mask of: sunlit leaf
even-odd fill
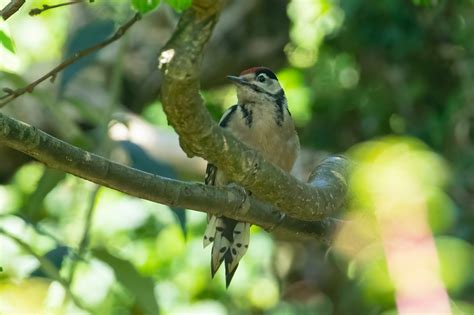
[[[45,279],[35,278],[30,279],[26,279],[18,283],[7,281],[0,282],[0,314],[4,315],[13,314],[44,314],[44,303],[46,299],[51,282]]]
[[[310,67],[317,61],[319,48],[325,36],[334,32],[340,27],[344,19],[344,14],[340,8],[332,2],[326,1],[291,0],[288,6],[288,15],[293,23],[290,32],[291,43],[286,50],[290,64],[299,67]]]
[[[138,11],[143,14],[147,13],[157,8],[161,0],[132,0],[132,7]]]
[[[283,86],[288,100],[289,108],[297,125],[303,125],[311,119],[311,113],[310,102],[311,90],[305,85],[302,71],[290,68],[287,68],[278,73],[278,77]]]
[[[13,41],[6,33],[1,30],[0,31],[0,44],[6,48],[8,50],[13,53],[15,52],[15,49]]]
[[[161,262],[165,262],[167,263],[174,260],[178,256],[182,254],[186,250],[184,239],[182,235],[177,227],[173,225],[169,225],[164,229],[160,232],[156,240],[157,248],[159,251],[157,252],[158,258]]]
[[[459,315],[474,314],[474,304],[472,303],[467,302],[463,301],[453,301],[452,299],[451,304],[451,306],[453,315]]]
[[[177,11],[180,12],[190,7],[192,3],[192,0],[165,0],[166,4],[167,3]]]
[[[426,196],[431,192],[433,187],[441,186],[446,182],[448,175],[445,161],[439,156],[432,152],[419,140],[412,138],[387,137],[382,140],[363,143],[352,148],[350,154],[359,164],[353,175],[351,188],[358,197],[358,201],[371,203],[374,196],[378,198],[380,191],[391,191],[393,196],[399,196],[403,194],[405,198],[418,198],[418,196]]]
[[[114,270],[115,276],[120,283],[133,295],[136,300],[138,307],[147,314],[158,314],[159,311],[157,302],[154,293],[154,282],[151,278],[142,276],[130,262],[113,255],[105,249],[94,249],[93,252],[94,256],[108,264]]]
[[[458,210],[455,204],[448,194],[447,194],[440,189],[433,189],[431,193],[429,193],[427,201],[428,209],[428,221],[432,230],[436,235],[442,232],[449,231],[455,223],[457,212]]]
[[[143,118],[154,125],[160,126],[160,128],[168,128],[172,129],[172,128],[168,123],[166,115],[164,112],[162,105],[159,101],[156,101],[144,108],[142,115]]]
[[[22,201],[22,194],[18,192],[18,190],[12,185],[0,186],[0,214],[5,214],[15,212],[19,207]]]
[[[32,193],[36,188],[37,183],[41,176],[44,168],[42,164],[36,163],[29,163],[20,168],[16,173],[14,179],[13,183],[18,189],[24,193]]]
[[[279,298],[279,290],[276,282],[271,280],[267,278],[261,278],[252,285],[251,289],[248,293],[248,298],[251,304],[260,309],[268,309],[275,306],[278,302]]]
[[[26,204],[24,206],[22,210],[29,218],[38,218],[39,214],[38,213],[43,204],[43,201],[48,194],[66,177],[65,173],[53,169],[45,168],[42,175],[37,184],[36,188],[25,200]]]
[[[474,275],[472,271],[472,266],[474,266],[474,247],[470,244],[460,239],[452,237],[439,237],[435,240],[441,267],[441,276],[447,288],[455,292],[460,292],[465,287],[472,287],[474,284]]]

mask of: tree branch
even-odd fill
[[[117,29],[113,36],[93,46],[87,48],[74,54],[73,56],[67,59],[50,71],[35,81],[31,83],[25,87],[15,90],[8,88],[3,88],[3,92],[7,93],[0,97],[0,100],[4,99],[4,101],[0,102],[0,108],[4,106],[19,96],[24,94],[28,92],[31,93],[37,85],[44,81],[49,79],[53,82],[58,73],[78,60],[86,56],[103,48],[122,37],[131,26],[141,18],[141,14],[136,13],[133,18]]]
[[[189,157],[198,155],[211,162],[224,171],[231,180],[242,185],[260,198],[276,206],[290,216],[308,221],[315,221],[323,219],[341,208],[345,201],[346,184],[345,179],[347,174],[341,173],[339,169],[330,170],[332,181],[338,182],[337,187],[342,189],[320,188],[318,179],[312,184],[306,184],[267,162],[255,151],[250,149],[216,124],[206,109],[199,93],[199,68],[204,47],[211,35],[224,1],[195,0],[191,8],[182,14],[176,30],[167,45],[163,48],[160,58],[160,65],[164,77],[161,91],[163,106],[169,122],[180,136],[180,145]]]
[[[1,11],[0,9],[0,14],[4,20],[6,20],[12,16],[15,13],[24,5],[25,1],[26,0],[11,0]]]
[[[199,183],[189,183],[170,179],[144,172],[109,160],[66,143],[38,129],[0,113],[0,143],[22,152],[34,158],[48,166],[139,198],[145,199],[171,206],[186,208],[217,215],[224,215],[234,219],[248,222],[262,227],[273,232],[281,238],[290,239],[318,239],[324,241],[328,241],[332,233],[339,225],[339,221],[332,219],[327,219],[316,222],[307,222],[282,215],[278,208],[250,197],[238,186],[224,187],[207,186]],[[318,168],[322,174],[330,174],[336,164],[343,169],[348,162],[343,158],[335,157],[323,162]],[[334,175],[324,179],[329,183],[334,184]]]
[[[49,166],[134,196],[172,206],[181,207],[228,217],[258,225],[285,238],[315,238],[327,241],[339,222],[327,217],[343,206],[347,189],[348,161],[341,157],[330,157],[315,169],[307,185],[267,162],[256,152],[243,145],[230,134],[218,127],[205,108],[199,93],[198,71],[203,49],[211,34],[224,1],[206,0],[195,0],[191,9],[183,13],[174,35],[161,53],[160,60],[164,77],[162,88],[163,104],[169,121],[180,136],[180,145],[189,156],[199,155],[214,163],[226,172],[234,182],[241,184],[267,203],[248,197],[244,190],[238,186],[226,187],[216,187],[178,181],[143,172],[111,161],[63,142],[39,130],[0,113],[0,142],[33,157]],[[119,36],[138,19],[137,14],[132,20],[122,27],[107,43]],[[55,75],[55,69],[46,76]],[[30,89],[37,85],[35,80]]]
[[[34,8],[30,10],[29,15],[32,16],[38,15],[48,10],[65,6],[67,6],[80,3],[83,3],[87,0],[71,0],[73,1],[52,5],[44,4],[43,3],[42,8]],[[93,2],[95,0],[88,0],[89,2]]]

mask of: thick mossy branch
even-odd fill
[[[338,221],[329,219],[318,222],[307,222],[282,216],[279,209],[250,197],[239,187],[215,187],[197,183],[188,183],[162,177],[141,171],[109,160],[66,143],[32,126],[26,124],[0,113],[0,143],[22,152],[34,158],[52,168],[66,172],[96,183],[136,197],[172,206],[186,208],[217,215],[224,215],[228,217],[258,225],[286,239],[314,239],[327,240],[338,225]]]
[[[264,160],[260,155],[237,140],[230,134],[217,126],[206,109],[199,93],[199,67],[204,48],[211,35],[222,6],[222,1],[194,1],[192,8],[183,13],[173,36],[163,49],[160,58],[160,66],[163,72],[162,97],[163,106],[169,122],[180,136],[180,144],[189,156],[198,155],[215,164],[226,173],[229,178],[245,187],[261,199],[274,205],[290,216],[304,221],[316,221],[327,217],[340,207],[345,197],[345,182],[343,189],[334,189],[331,181],[338,177],[327,177],[330,186],[307,185]],[[203,6],[202,3],[213,4],[209,6]]]
[[[332,156],[327,158],[313,170],[309,177],[308,182],[311,186],[315,187],[320,193],[319,198],[322,198],[322,203],[326,205],[326,211],[334,213],[343,208],[347,202],[347,194],[348,182],[352,166],[352,164],[348,159],[343,156]]]

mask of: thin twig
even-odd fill
[[[32,16],[38,15],[45,11],[56,8],[71,5],[85,2],[85,0],[73,0],[73,1],[57,4],[53,5],[43,4],[42,8],[34,8],[30,10],[29,15]],[[90,0],[87,2],[94,2],[94,0]]]
[[[15,90],[8,88],[4,88],[3,90],[6,94],[0,97],[0,100],[5,100],[2,102],[0,102],[0,108],[4,106],[21,95],[27,93],[31,93],[37,85],[46,80],[49,79],[53,82],[59,72],[77,61],[82,58],[90,54],[103,48],[122,37],[133,24],[138,21],[141,17],[140,13],[136,13],[133,18],[123,25],[117,29],[113,36],[106,40],[88,48],[81,51],[75,53],[71,58],[67,59],[43,76],[25,87]]]
[[[108,125],[112,115],[115,111],[118,103],[117,99],[121,91],[121,83],[125,42],[121,42],[116,65],[113,70],[111,83],[110,86],[110,98],[104,118],[101,124],[102,125],[100,137],[100,142],[99,149],[97,153],[107,157],[110,155],[111,147],[111,141],[108,135]],[[90,196],[88,210],[87,208],[84,224],[83,234],[79,243],[77,258],[72,261],[67,280],[69,285],[72,285],[79,261],[84,259],[90,238],[90,230],[92,225],[92,221],[97,204],[99,192],[102,186],[97,185],[92,192]]]
[[[25,2],[25,0],[11,0],[9,4],[7,4],[1,11],[0,9],[0,14],[4,20],[6,20],[19,10],[23,5]]]
[[[71,265],[68,276],[66,280],[69,286],[73,283],[75,272],[77,268],[78,263],[84,255],[86,250],[89,243],[89,233],[92,223],[92,219],[97,201],[98,193],[101,187],[102,186],[96,186],[91,195],[90,198],[89,206],[86,213],[86,218],[84,224],[84,228],[81,240],[79,246],[76,259],[74,259]]]
[[[39,225],[35,224],[23,216],[22,215],[7,213],[6,214],[2,214],[0,215],[0,219],[11,217],[14,217],[21,220],[24,223],[30,228],[32,228],[35,232],[36,233],[49,238],[53,241],[59,246],[68,246],[60,240],[56,236],[49,232]]]

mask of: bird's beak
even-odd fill
[[[241,77],[237,76],[234,76],[228,75],[227,78],[228,79],[234,83],[241,85],[246,84],[247,82],[246,80]]]

